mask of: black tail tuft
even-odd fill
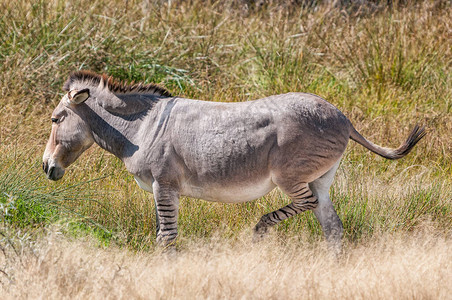
[[[401,158],[402,157],[408,154],[417,143],[426,135],[425,126],[420,127],[419,125],[416,125],[405,142],[405,143],[395,150],[394,153],[395,157],[393,159]]]
[[[398,159],[403,157],[409,153],[412,149],[426,134],[424,126],[420,127],[419,125],[416,125],[405,142],[399,147],[395,149],[383,147],[376,145],[365,138],[351,125],[351,133],[350,138],[375,153],[379,155],[388,159]]]

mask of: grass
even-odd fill
[[[295,91],[311,92],[322,96],[343,111],[364,136],[378,144],[395,147],[405,139],[414,123],[426,124],[428,134],[407,157],[397,161],[389,161],[372,154],[351,141],[330,192],[345,229],[344,241],[351,260],[336,266],[322,250],[322,233],[314,215],[308,212],[279,224],[261,254],[253,245],[249,255],[256,255],[255,264],[267,261],[272,274],[286,278],[292,271],[283,259],[294,259],[297,267],[306,259],[310,262],[298,275],[309,277],[322,267],[324,271],[312,283],[318,294],[308,294],[308,286],[300,287],[308,298],[327,297],[341,290],[343,296],[386,298],[391,292],[408,297],[445,297],[447,290],[435,274],[450,274],[450,230],[452,223],[452,112],[452,50],[450,39],[452,8],[448,1],[421,1],[373,10],[335,9],[323,6],[305,7],[270,4],[260,9],[246,9],[238,2],[173,1],[171,5],[152,2],[103,0],[93,1],[0,1],[0,115],[0,201],[1,209],[0,248],[8,259],[0,268],[13,280],[34,278],[42,260],[52,264],[52,259],[37,255],[36,262],[27,253],[26,248],[53,249],[40,244],[52,227],[77,241],[91,235],[102,245],[115,245],[119,247],[109,260],[101,249],[82,248],[77,252],[69,245],[55,246],[66,262],[70,256],[79,257],[101,251],[85,261],[95,269],[97,259],[106,259],[108,267],[102,278],[116,275],[113,260],[124,260],[126,267],[149,266],[163,258],[155,247],[155,217],[152,196],[138,188],[119,160],[95,146],[90,149],[70,168],[62,181],[48,183],[41,170],[40,161],[50,130],[50,113],[62,97],[61,85],[71,71],[85,69],[111,74],[120,79],[159,83],[176,95],[214,101],[244,101],[274,94]],[[176,279],[179,273],[194,276],[188,270],[200,270],[202,260],[213,259],[212,267],[225,271],[238,265],[226,255],[246,261],[249,257],[246,251],[252,228],[262,215],[282,206],[290,200],[277,189],[263,198],[244,204],[213,203],[187,198],[181,199],[179,248],[188,250],[171,269]],[[82,296],[107,288],[106,284],[93,285],[69,274],[81,266],[75,263],[56,267],[67,271],[61,281],[82,283],[70,295]],[[416,269],[439,284],[430,292],[413,272],[403,280],[404,269]],[[38,290],[42,282],[58,285],[51,268],[31,281]],[[372,281],[368,268],[376,268],[387,287],[378,295],[379,284]],[[157,272],[158,281],[165,277],[158,265],[149,273],[142,268],[125,276],[144,276]],[[353,282],[374,282],[367,295],[364,284],[353,287],[336,276],[334,271]],[[233,279],[219,289],[222,295],[235,296]],[[212,295],[217,276],[206,277],[205,295]],[[236,291],[248,296],[264,287],[257,284]],[[270,287],[282,291],[285,280],[279,286],[275,281],[262,291],[262,295],[272,295]],[[152,285],[157,296],[177,296]],[[134,288],[134,284],[118,286],[114,291],[121,293]],[[412,261],[416,256],[425,258],[428,263],[415,266]],[[14,265],[14,256],[30,262],[21,267]],[[65,295],[62,287],[52,293],[54,299]],[[253,274],[263,282],[271,282],[271,277]],[[416,282],[420,287],[411,294],[407,292]],[[391,263],[398,266],[394,274],[388,270]],[[352,273],[361,263],[364,273]],[[17,254],[7,254],[10,247],[17,249]],[[129,250],[140,253],[140,258],[133,257]],[[190,291],[197,292],[197,288],[187,283]],[[240,278],[246,278],[246,263]],[[339,283],[325,286],[325,280]],[[415,243],[428,247],[416,249]]]
[[[98,205],[96,192],[85,188],[89,182],[82,182],[71,185],[61,186],[57,188],[49,189],[41,174],[37,163],[32,163],[25,155],[14,156],[7,154],[0,163],[0,192],[0,233],[6,237],[9,233],[17,231],[24,231],[32,235],[41,235],[42,229],[52,224],[63,222],[68,226],[65,232],[71,235],[90,234],[97,237],[100,242],[108,243],[112,237],[111,233],[87,215],[72,210],[71,203],[85,203],[86,207],[92,206],[92,202]]]
[[[5,299],[34,298],[38,295],[48,299],[74,298],[79,299],[113,299],[126,297],[135,299],[240,298],[253,299],[272,298],[299,299],[370,299],[448,299],[451,291],[451,240],[435,236],[427,229],[416,234],[404,235],[379,236],[367,243],[347,246],[347,255],[340,260],[333,259],[321,243],[298,245],[290,241],[285,243],[274,237],[258,245],[249,243],[247,238],[232,242],[221,238],[210,241],[185,241],[185,249],[175,257],[156,250],[143,253],[135,253],[112,248],[106,249],[95,248],[85,241],[68,242],[54,235],[40,243],[38,252],[24,254],[23,266],[18,262],[10,267],[17,269],[13,282],[0,288]]]

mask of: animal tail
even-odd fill
[[[350,122],[351,127],[351,131],[350,138],[354,141],[365,147],[371,151],[385,158],[390,159],[398,159],[403,157],[407,155],[412,149],[426,134],[424,126],[420,127],[421,126],[416,125],[405,142],[400,146],[396,149],[383,147],[376,145],[365,138],[353,127]]]

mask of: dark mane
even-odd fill
[[[71,85],[75,82],[84,82],[91,85],[98,86],[102,81],[104,84],[103,88],[107,87],[111,92],[124,94],[127,93],[149,93],[162,96],[170,97],[172,96],[170,92],[164,88],[154,84],[130,83],[130,84],[126,82],[117,80],[112,77],[105,74],[100,75],[91,71],[78,71],[71,73],[66,82],[64,83],[63,88],[65,91],[69,91]]]

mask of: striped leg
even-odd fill
[[[177,191],[173,188],[162,185],[154,181],[153,185],[154,197],[156,206],[157,236],[157,242],[159,245],[166,246],[170,244],[174,241],[177,236],[177,224],[178,218],[179,200],[179,196]]]
[[[287,192],[287,190],[280,186],[287,195],[292,199],[292,203],[282,208],[270,213],[263,216],[255,227],[255,236],[259,237],[265,234],[268,228],[288,218],[298,214],[307,210],[311,210],[316,208],[318,204],[318,199],[310,189],[308,183],[298,183],[290,188],[291,192]]]

